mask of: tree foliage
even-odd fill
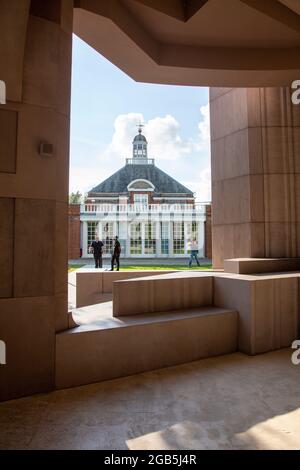
[[[69,203],[72,204],[78,204],[82,203],[83,197],[82,192],[81,194],[78,190],[76,193],[72,192],[69,196]]]

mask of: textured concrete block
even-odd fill
[[[67,250],[68,244],[68,205],[65,203],[56,203],[55,226],[55,247],[54,245],[55,253],[55,293],[65,293],[68,280],[68,254]]]
[[[248,124],[247,105],[247,90],[244,88],[235,88],[210,102],[211,134],[212,140],[218,139],[237,131],[246,128]],[[227,119],[223,119],[225,115]]]
[[[55,330],[56,332],[60,332],[65,330],[69,328],[69,324],[68,301],[68,293],[66,292],[64,293],[56,294],[55,297],[55,307],[54,311],[55,319]]]
[[[238,258],[236,259],[232,259],[224,260],[224,271],[229,273],[242,274],[271,273],[283,272],[290,271],[300,271],[300,258]]]
[[[250,354],[254,354],[253,337],[253,331],[252,327],[253,323],[253,318],[251,314],[253,298],[253,291],[252,282],[247,280],[230,277],[215,276],[214,279],[214,297],[213,302],[216,307],[221,305],[225,308],[235,308],[238,313],[238,349],[243,352]]]
[[[44,296],[51,295],[54,293],[54,265],[55,215],[55,203],[50,201],[27,199],[16,199],[15,214],[15,232],[14,245],[15,249],[14,264],[14,297]]]
[[[103,272],[88,272],[78,271],[76,274],[76,306],[77,308],[98,303],[101,301],[101,296],[103,292],[102,287],[102,280]]]
[[[56,24],[50,21],[46,21],[32,15],[29,20],[29,25],[25,52],[24,81],[23,98],[24,102],[32,104],[46,106],[57,110],[66,115],[69,115],[70,103],[70,81],[72,36],[58,28]]]
[[[211,305],[212,303],[212,276],[195,277],[191,276],[182,278],[164,276],[163,278],[140,279],[125,281],[121,281],[114,283],[113,298],[113,315],[117,317],[125,315],[134,315],[138,314],[158,312]]]
[[[283,278],[255,281],[254,288],[253,320],[254,346],[256,354],[266,352],[272,350],[291,346],[292,342],[297,339],[298,329],[298,277],[292,278]]]
[[[95,304],[112,299],[112,295],[114,282],[121,280],[132,279],[143,277],[151,277],[158,272],[149,270],[147,271],[115,271],[111,272],[107,271],[103,271],[87,270],[85,269],[76,273],[76,307],[82,307]],[[163,271],[164,275],[169,271]]]
[[[137,317],[123,317],[121,321],[116,319],[101,317],[101,328],[94,330],[81,327],[56,335],[56,388],[62,388],[121,377],[137,373],[192,361],[198,359],[236,351],[237,345],[237,312],[222,309],[206,308],[171,312],[163,314]]]
[[[13,293],[13,243],[14,221],[14,199],[10,198],[0,198],[0,252],[0,298],[12,297]]]
[[[239,327],[238,340],[239,350],[248,354],[257,354],[290,346],[297,337],[299,329],[298,295],[298,275],[261,276],[247,276],[243,278],[236,276],[216,276],[214,280],[214,305],[221,305],[226,308],[233,308],[238,311],[239,319]]]
[[[47,297],[42,298],[14,299],[0,299],[0,323],[1,339],[6,342],[7,364],[1,367],[0,380],[0,401],[53,389],[54,383],[54,349],[55,345],[54,318],[54,299]]]
[[[18,113],[14,111],[0,108],[0,172],[11,173],[16,173],[16,163],[17,143],[18,121]]]
[[[12,1],[1,1],[0,32],[1,30],[0,53],[0,60],[1,80],[5,81],[7,88],[7,99],[11,101],[21,101],[22,97],[23,62],[25,44],[26,40],[27,25],[30,5],[30,0],[14,0]]]

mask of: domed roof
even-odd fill
[[[133,142],[146,142],[147,144],[147,141],[145,137],[145,136],[140,133],[137,135],[136,135]]]

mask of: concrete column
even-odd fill
[[[141,222],[141,230],[142,246],[142,256],[146,255],[145,254],[145,222]]]
[[[46,0],[42,2],[25,0],[1,1],[0,30],[0,79],[6,80],[7,104],[0,107],[0,216],[2,221],[0,231],[1,246],[0,259],[0,337],[7,345],[7,364],[1,368],[0,381],[0,400],[54,389],[54,372],[55,332],[67,328],[67,274],[69,134],[73,2],[69,0]],[[42,155],[41,143],[52,145],[52,156]]]
[[[198,241],[199,257],[204,257],[205,255],[205,226],[204,222],[200,221],[202,222],[198,222]]]
[[[161,257],[161,223],[158,217],[156,221],[155,219],[156,227],[156,257]]]
[[[102,240],[103,232],[103,225],[101,221],[99,221],[98,224],[98,235],[100,240]]]
[[[130,242],[131,238],[130,233],[130,223],[128,220],[126,223],[126,257],[129,258],[131,256],[130,251]]]
[[[222,267],[224,259],[242,257],[293,257],[300,256],[300,207],[299,203],[300,163],[299,157],[300,137],[300,106],[293,105],[290,98],[290,90],[286,88],[230,89],[213,89],[210,92],[212,154],[212,211],[213,233],[213,263],[215,267]]]
[[[174,222],[170,220],[169,231],[170,235],[169,248],[169,256],[172,257],[173,257],[174,253],[173,232],[173,226]]]
[[[188,222],[187,223],[184,219],[183,221],[184,225],[184,254],[187,255],[188,253]]]
[[[82,243],[83,257],[86,257],[88,255],[87,246],[87,242],[88,236],[87,231],[88,233],[87,225],[87,221],[85,221],[83,222],[82,235],[83,233]]]

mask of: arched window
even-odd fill
[[[155,188],[153,184],[149,181],[144,179],[138,179],[133,181],[127,186],[128,191],[149,192],[153,192]]]

